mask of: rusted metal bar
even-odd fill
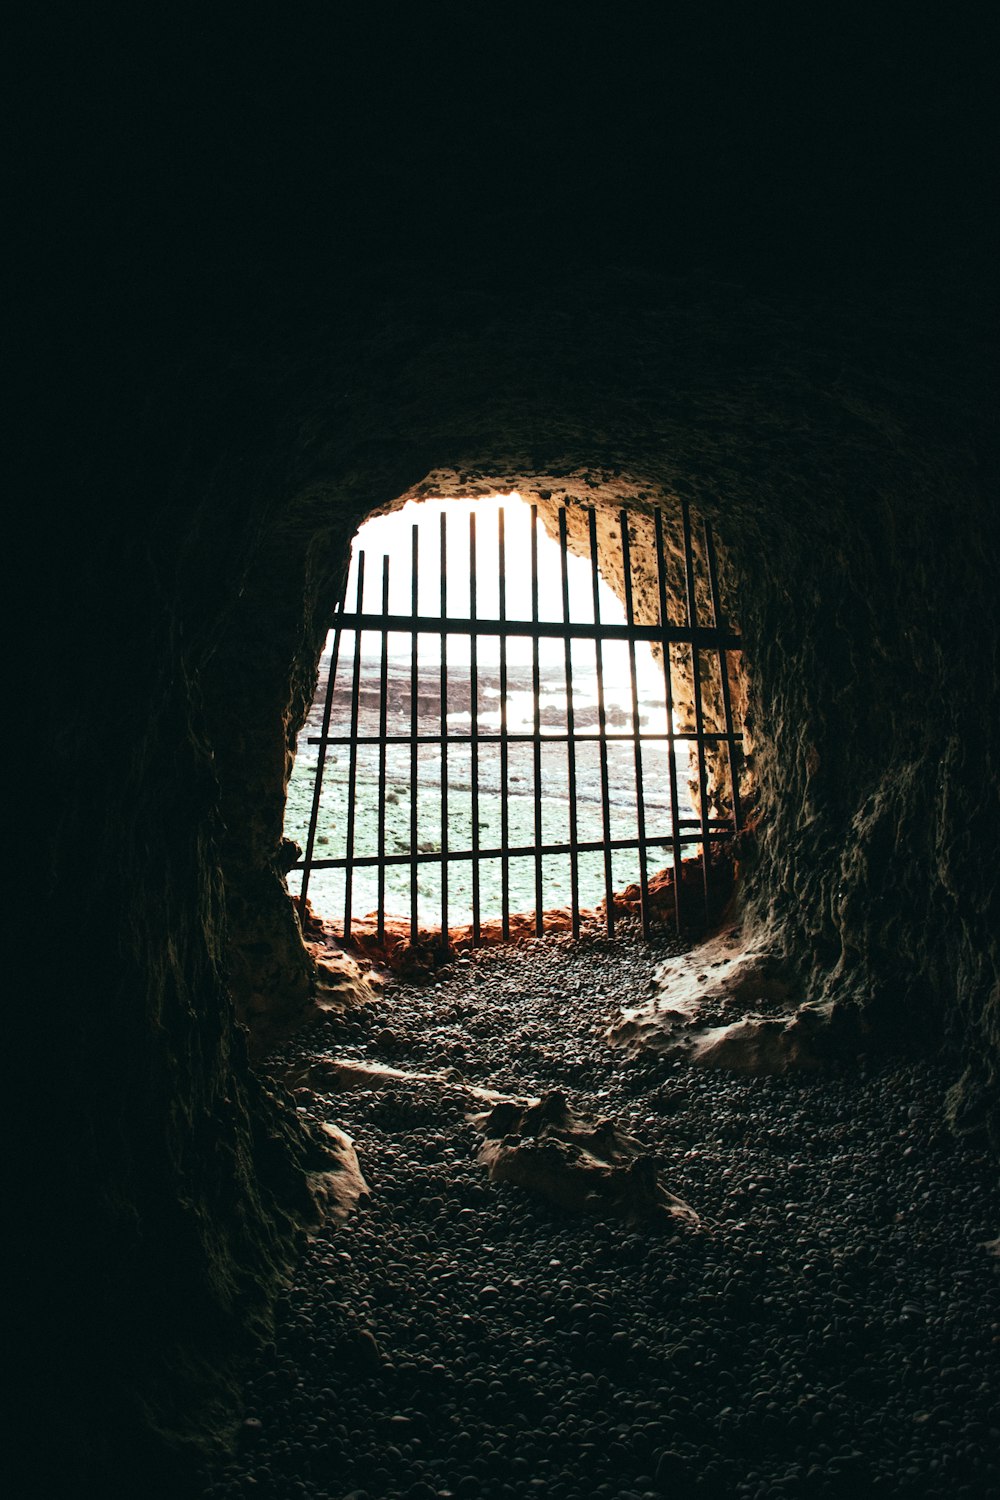
[[[301,867],[303,871],[302,880],[298,901],[301,923],[305,921],[309,879],[312,866],[324,774],[326,750],[330,743],[329,732],[341,641],[342,629],[338,621],[335,628],[333,645],[331,651],[321,727],[321,734],[318,740],[310,738],[307,743],[318,743],[321,747],[317,761],[306,846]],[[342,613],[345,601],[346,583],[345,577],[344,589],[338,602],[338,614]]]
[[[478,638],[474,632],[470,638],[470,709],[471,721],[470,776],[473,861],[472,865],[473,945],[478,947],[480,940],[480,870],[478,853],[479,843],[479,761],[478,668]],[[477,612],[477,546],[476,517],[473,511],[469,519],[470,616],[475,619]]]
[[[416,617],[392,614],[385,622],[388,631],[407,633],[415,628],[424,633],[469,636],[473,634],[505,638],[519,637],[561,640],[565,638],[627,643],[631,636],[626,625],[573,622],[516,620],[462,617],[453,617],[446,621],[434,615]],[[721,634],[710,627],[661,626],[636,626],[632,639],[658,644],[665,636],[674,643],[689,644],[693,639],[705,650],[715,650],[721,643],[727,650],[739,650],[743,644],[739,635],[730,631]],[[378,631],[383,627],[383,618],[378,612],[344,616],[344,629],[351,630],[358,624],[365,630]]]
[[[697,622],[697,606],[692,532],[689,502],[682,498],[682,521],[684,548],[688,624],[692,632],[691,648],[693,701],[695,721],[700,809],[703,832],[706,836],[702,847],[702,871],[706,923],[710,917],[710,888],[708,834],[707,760],[704,725],[699,647],[693,635]]]
[[[564,650],[567,727],[566,737],[569,808],[570,877],[572,934],[578,938],[580,931],[579,870],[575,734],[575,715],[572,666],[572,645],[568,635],[564,640]],[[559,538],[563,621],[568,625],[570,617],[568,574],[567,511],[563,506],[559,511]]]
[[[507,847],[509,843],[509,758],[507,708],[507,639],[505,633],[500,632],[500,767],[501,835],[502,856],[501,863],[502,933],[504,940],[510,940],[510,874]],[[498,608],[499,624],[506,621],[506,574],[505,511],[501,505],[498,512],[498,558],[499,578]]]
[[[728,750],[734,833],[738,834],[742,827],[742,814],[739,790],[739,772],[737,754],[737,737],[735,731],[730,689],[727,650],[720,645],[718,652],[726,738]],[[716,551],[712,526],[705,520],[704,533],[714,627],[722,632],[725,628],[721,604]]]
[[[448,751],[447,728],[448,682],[447,651],[448,632],[445,626],[447,614],[447,521],[446,514],[443,510],[440,519],[440,705],[442,735],[440,761],[441,854],[441,942],[447,942],[449,928],[448,915]]]
[[[544,927],[543,872],[541,848],[543,831],[542,826],[542,772],[541,749],[539,639],[535,634],[532,639],[533,753],[534,795],[534,823],[536,852],[535,861],[535,936],[542,936]],[[532,624],[538,625],[539,619],[537,505],[532,504],[530,508],[531,537],[530,541],[531,597]]]
[[[388,687],[388,630],[384,626],[380,634],[380,693],[379,726],[378,793],[378,848],[381,853],[385,853],[386,815],[386,782]],[[380,862],[378,873],[378,893],[377,902],[378,924],[378,940],[383,943],[385,936],[385,864]],[[382,578],[382,613],[387,619],[389,606],[389,558],[387,554],[383,557]]]
[[[679,795],[674,722],[674,707],[670,645],[667,635],[668,616],[666,598],[666,571],[662,512],[658,507],[654,512],[654,529],[657,571],[659,622],[663,632],[662,649],[668,753],[668,769],[672,827],[673,887],[676,926],[679,934],[682,924],[682,903],[681,884],[683,854],[680,839]]]
[[[410,718],[412,739],[410,761],[410,854],[412,858],[410,873],[410,942],[416,942],[418,931],[418,867],[416,859],[419,834],[418,816],[419,770],[418,729],[419,717],[419,638],[416,623],[418,614],[419,572],[419,528],[413,524],[411,538],[411,603],[413,624],[411,638],[410,683]]]
[[[643,937],[648,941],[651,929],[648,882],[645,859],[645,836],[646,832],[642,750],[642,745],[639,722],[638,689],[635,639],[631,636],[628,647],[629,659],[636,796],[637,828],[639,847],[640,914]],[[626,615],[626,621],[630,628],[634,626],[634,604],[633,597],[628,513],[623,508],[618,515],[621,535]]]
[[[595,628],[595,659],[597,681],[602,820],[604,839],[604,862],[606,909],[606,930],[609,937],[614,935],[613,867],[610,837],[610,798],[603,668],[602,636]],[[600,626],[600,612],[598,554],[595,510],[591,507],[588,513],[589,536],[592,580],[592,596],[595,627]]]
[[[349,773],[345,873],[345,897],[343,934],[345,938],[350,936],[352,909],[354,845],[356,809],[357,752],[357,735],[360,700],[360,673],[362,630],[356,627],[354,634],[354,651],[351,710],[351,733],[353,741],[349,759]],[[358,554],[357,597],[357,608],[360,615],[363,597],[365,565],[365,553],[362,549]]]

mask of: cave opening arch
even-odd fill
[[[293,568],[287,592],[305,590],[302,616],[284,606],[283,617],[297,632],[285,645],[286,654],[270,684],[274,697],[250,732],[234,739],[230,731],[234,684],[245,701],[248,660],[275,655],[273,625],[266,640],[257,627],[252,638],[233,636],[243,660],[234,672],[231,657],[215,681],[222,694],[216,754],[223,764],[233,757],[222,787],[236,790],[237,804],[225,820],[240,836],[230,838],[228,878],[233,984],[241,1012],[263,1044],[309,1010],[315,975],[285,893],[285,880],[298,852],[283,832],[284,806],[298,738],[313,702],[329,614],[343,586],[353,533],[363,523],[434,495],[446,504],[514,491],[536,507],[543,532],[557,538],[559,509],[568,513],[568,553],[582,558],[588,552],[587,515],[594,511],[598,567],[619,602],[625,594],[619,521],[622,510],[641,524],[633,536],[631,557],[636,611],[655,618],[659,605],[651,515],[662,512],[665,567],[676,583],[665,591],[669,623],[682,627],[686,611],[682,504],[677,492],[643,475],[586,464],[538,471],[495,464],[436,467],[377,505],[365,493],[347,523],[332,533],[328,490],[310,493],[301,501],[315,530],[305,536],[299,519],[286,549]],[[754,775],[747,678],[740,655],[732,653],[729,687],[746,735],[742,777],[744,806],[749,805]],[[706,787],[712,812],[724,823],[730,814],[728,750],[720,744],[706,751]],[[676,712],[683,725],[694,724],[691,655],[685,647],[671,647]],[[725,530],[716,533],[720,587],[726,618],[739,620],[738,583]],[[256,602],[273,610],[284,546],[269,548]],[[702,536],[696,530],[692,549],[698,556],[696,609],[710,619],[712,607]],[[718,674],[702,688],[720,729],[724,719]],[[699,514],[717,514],[719,507],[701,502]],[[259,752],[269,738],[270,754],[263,764]],[[698,805],[697,783],[690,794]]]
[[[679,873],[692,885],[699,860],[702,890],[697,925],[725,900],[733,849],[752,798],[752,773],[741,752],[745,669],[732,621],[732,595],[710,524],[694,527],[688,507],[617,508],[598,491],[527,503],[518,494],[405,499],[366,520],[355,535],[344,595],[327,637],[323,667],[287,790],[286,834],[301,845],[289,878],[304,921],[381,951],[434,941],[427,925],[463,944],[580,928],[582,914],[613,932],[617,913],[636,909],[645,936],[669,917],[673,930],[689,929],[695,914]]]

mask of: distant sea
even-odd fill
[[[470,745],[447,746],[448,849],[471,849],[473,818],[477,820],[481,848],[501,845],[500,746],[481,744],[475,790]],[[541,778],[541,842],[568,842],[570,826],[568,749],[565,742],[544,743],[544,737],[567,732],[567,698],[560,646],[558,663],[551,647],[540,666]],[[314,857],[346,856],[351,750],[343,744],[327,748]],[[308,740],[320,733],[323,715],[322,689],[300,736],[286,803],[285,833],[305,848],[319,749]],[[388,853],[409,854],[414,787],[410,745],[389,745],[386,752],[385,847]],[[508,751],[509,845],[528,845],[535,841],[535,770],[532,744],[512,744]],[[441,744],[419,746],[416,788],[417,850],[430,853],[442,848]],[[611,837],[635,837],[637,825],[635,748],[631,738],[607,744]],[[379,746],[356,747],[354,857],[378,853]],[[582,841],[604,839],[599,745],[594,741],[575,746],[577,837]],[[643,742],[641,752],[647,836],[671,836],[668,758],[666,742]],[[610,652],[604,677],[607,730],[632,735],[631,681],[625,652]],[[572,699],[576,731],[597,731],[598,693],[592,645],[588,659],[574,646]],[[413,710],[409,658],[395,656],[387,662],[387,732],[409,735]],[[507,673],[507,732],[530,733],[533,728],[532,667],[515,661]],[[470,733],[473,706],[468,662],[448,663],[447,728],[452,735]],[[382,695],[379,660],[366,655],[360,670],[358,732],[363,736],[378,735]],[[418,734],[441,734],[440,666],[421,660],[417,686]],[[343,920],[345,879],[343,870],[312,870],[308,889],[313,908],[339,924]],[[496,660],[484,662],[478,674],[477,712],[480,733],[499,733],[501,719],[499,674]],[[663,685],[649,669],[648,651],[639,686],[639,726],[648,733],[666,731]],[[448,865],[449,921],[462,924],[472,918],[472,861],[455,860]],[[418,919],[421,925],[438,925],[441,908],[441,865],[431,861],[418,865]],[[535,858],[522,856],[509,860],[511,911],[532,911],[535,904]],[[553,908],[570,902],[569,856],[543,857],[543,905]],[[351,659],[346,651],[341,658],[330,726],[331,736],[348,736],[351,717]],[[580,905],[591,908],[604,898],[604,856],[598,852],[579,856]],[[386,869],[386,907],[390,915],[410,918],[410,869],[405,863]],[[501,908],[500,860],[479,860],[481,917],[499,916]],[[374,913],[379,897],[375,867],[353,869],[352,915]],[[614,888],[620,890],[639,879],[638,851],[613,852]],[[681,818],[694,816],[687,781],[687,745],[677,742],[677,763]],[[667,846],[646,852],[650,874],[673,863]],[[293,892],[300,890],[300,872],[292,871],[288,883]],[[325,687],[328,666],[324,661],[319,682]]]

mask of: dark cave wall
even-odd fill
[[[227,895],[229,967],[237,1013],[257,1035],[301,1021],[308,1010],[315,977],[282,879],[282,796],[290,772],[294,742],[291,726],[302,719],[312,697],[303,667],[317,647],[310,616],[318,600],[330,593],[303,568],[302,548],[279,538],[267,547],[266,566],[251,571],[224,634],[217,659],[206,670],[206,709],[219,778],[224,835],[220,853]],[[282,578],[304,573],[301,587],[284,589]]]
[[[310,1019],[317,976],[283,878],[295,851],[283,838],[284,794],[294,761],[295,742],[316,691],[317,668],[333,608],[345,578],[353,532],[365,515],[363,500],[332,502],[325,486],[277,511],[241,587],[204,675],[206,713],[218,771],[224,835],[219,853],[227,898],[229,972],[237,1014],[249,1029],[255,1051]],[[381,482],[392,486],[391,472]]]
[[[961,641],[996,637],[995,605],[982,592],[996,549],[995,523],[977,471],[958,454],[944,463],[925,449],[926,433],[915,433],[908,454],[874,452],[847,477],[847,493],[829,515],[812,556],[804,555],[792,536],[771,538],[777,572],[787,581],[770,600],[750,592],[744,612],[760,686],[752,710],[764,809],[749,896],[751,909],[778,931],[794,934],[791,951],[815,993],[857,1005],[863,1023],[898,1043],[941,1039],[964,1052],[972,1067],[963,1108],[971,1125],[996,1089],[996,1019],[990,995],[997,978],[997,882],[988,853],[997,826],[994,664],[989,650],[966,652]],[[964,491],[957,523],[955,493]]]
[[[197,1458],[227,1442],[238,1419],[242,1363],[271,1327],[274,1298],[316,1208],[310,1183],[327,1156],[249,1068],[246,1036],[235,1024],[229,973],[227,898],[219,863],[225,840],[218,771],[205,713],[204,674],[259,542],[273,479],[264,465],[249,475],[237,455],[227,473],[239,491],[235,512],[217,482],[218,450],[200,445],[199,419],[225,433],[227,416],[211,400],[194,417],[175,373],[150,393],[145,412],[106,436],[99,462],[77,459],[73,506],[59,516],[58,542],[48,546],[37,636],[41,762],[47,821],[38,888],[32,887],[33,973],[11,1023],[10,1054],[21,1089],[11,1101],[10,1203],[18,1218],[5,1345],[16,1378],[3,1471],[16,1494],[186,1494]]]

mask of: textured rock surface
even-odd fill
[[[320,1138],[327,1150],[329,1158],[320,1169],[308,1175],[309,1187],[320,1208],[323,1220],[342,1222],[371,1194],[362,1173],[352,1139],[332,1122],[322,1122]]]
[[[696,1064],[749,1073],[772,1073],[818,1066],[824,1055],[834,1056],[845,1039],[832,1024],[832,1005],[794,1005],[792,979],[778,954],[746,946],[739,927],[730,927],[688,952],[666,960],[657,968],[650,995],[639,1004],[628,1006],[609,1031],[609,1041],[633,1055],[646,1049],[681,1057]],[[855,1053],[862,1042],[855,1026],[849,1035]]]
[[[525,1107],[507,1099],[474,1120],[485,1138],[478,1155],[492,1182],[513,1184],[569,1210],[618,1217],[631,1226],[690,1229],[698,1227],[698,1215],[665,1187],[655,1162],[638,1140],[625,1133],[607,1118],[592,1119],[571,1110],[564,1095],[553,1090]]]

